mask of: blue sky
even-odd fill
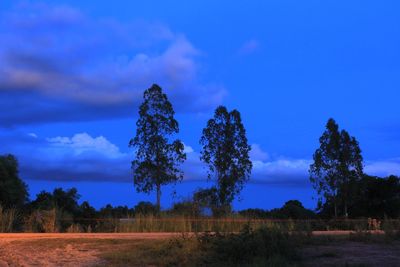
[[[133,156],[127,144],[135,132],[135,122],[143,91],[156,82],[166,91],[176,110],[181,130],[179,136],[185,143],[189,158],[182,167],[185,172],[184,182],[174,188],[166,187],[162,199],[165,206],[188,196],[198,187],[206,186],[204,167],[198,160],[200,132],[219,104],[240,110],[252,148],[253,173],[248,186],[244,189],[241,200],[234,203],[236,209],[250,207],[271,208],[279,206],[289,199],[299,199],[308,207],[315,208],[314,193],[308,181],[307,169],[327,120],[331,117],[359,140],[365,160],[365,170],[368,174],[385,176],[391,174],[400,175],[400,113],[398,106],[400,94],[400,5],[397,1],[281,1],[191,1],[185,3],[181,1],[119,1],[112,4],[108,1],[1,1],[0,9],[0,153],[13,153],[19,157],[22,176],[30,186],[31,198],[42,189],[51,190],[55,187],[77,187],[83,198],[98,207],[108,203],[133,205],[142,199],[153,200],[155,196],[135,193],[129,166]],[[176,197],[170,196],[175,189]]]

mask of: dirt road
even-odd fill
[[[109,248],[104,242],[98,241],[113,240],[138,240],[165,239],[180,235],[176,233],[92,233],[88,234],[84,233],[48,233],[44,234],[28,233],[18,233],[14,234],[0,234],[0,267],[7,266],[91,266],[103,264],[98,256],[100,250]]]

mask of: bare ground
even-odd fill
[[[179,233],[129,233],[73,234],[37,234],[23,233],[21,234],[0,234],[0,267],[7,266],[101,266],[107,266],[108,264],[101,255],[115,251],[131,251],[140,245],[147,244],[151,246],[156,242],[179,236]],[[355,242],[342,237],[331,240],[332,236],[345,236],[351,234],[347,232],[317,232],[313,235],[317,237],[325,236],[332,241],[313,244],[302,249],[301,253],[303,261],[301,266],[377,266],[381,267],[388,266],[400,266],[400,242]]]
[[[386,243],[371,243],[347,241],[338,241],[323,245],[314,245],[307,247],[302,250],[302,255],[304,259],[303,265],[313,267],[326,266],[367,266],[392,267],[396,267],[400,266],[400,242]]]
[[[143,242],[143,240],[156,240],[170,238],[178,235],[175,233],[135,233],[79,234],[53,233],[55,234],[40,234],[21,233],[17,234],[0,234],[0,267],[7,266],[93,266],[104,264],[98,254],[115,249],[115,246],[110,246],[110,242],[112,243],[116,240],[128,242]]]

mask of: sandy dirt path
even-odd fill
[[[98,256],[98,248],[94,248],[93,244],[98,240],[112,239],[113,240],[137,240],[160,239],[166,239],[180,235],[176,233],[82,233],[48,233],[44,234],[30,233],[16,233],[14,234],[0,234],[0,267],[11,266],[69,266],[73,267],[82,266],[96,266],[102,263]],[[46,247],[46,240],[55,240],[60,240],[60,246],[54,246],[54,242],[50,242]],[[74,242],[74,240],[85,240],[85,242]],[[34,245],[36,241],[40,242],[40,246]]]

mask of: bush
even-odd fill
[[[285,265],[289,266],[290,262],[297,258],[296,251],[297,246],[295,240],[296,238],[292,236],[287,232],[274,227],[262,228],[254,231],[247,225],[240,234],[209,234],[201,235],[198,239],[201,251],[205,254],[202,258],[202,265],[211,266],[244,266],[248,265],[255,266],[270,266],[272,262],[279,262],[279,266]]]
[[[17,213],[15,209],[11,209],[3,210],[2,206],[0,206],[0,232],[4,233],[5,232],[13,232],[14,230],[15,224],[17,220]]]
[[[28,232],[37,232],[54,233],[59,231],[59,224],[57,218],[57,212],[56,208],[51,210],[38,210],[34,211],[29,215],[25,218],[25,231]]]

